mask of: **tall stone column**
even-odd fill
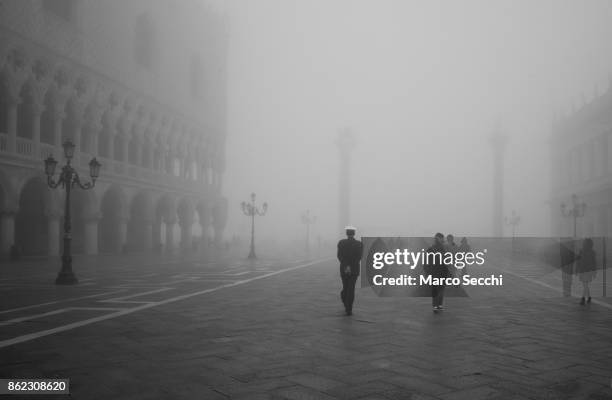
[[[40,153],[40,125],[42,112],[44,111],[44,107],[38,107],[34,106],[33,113],[32,119],[33,118],[32,132],[33,148],[33,152],[34,156],[38,157]]]
[[[350,203],[351,177],[351,152],[356,143],[354,135],[349,128],[344,128],[339,133],[336,143],[338,147],[340,158],[339,174],[338,213],[339,232],[343,232],[345,226],[351,223]]]
[[[79,165],[80,153],[81,153],[82,119],[80,118],[76,119],[73,119],[72,136],[73,142],[75,146],[74,159],[73,163],[76,165]]]
[[[143,229],[143,242],[144,250],[148,251],[149,250],[153,249],[153,221],[151,220],[144,220],[143,223],[144,224]]]
[[[118,221],[118,244],[119,248],[118,250],[119,252],[123,252],[124,247],[127,243],[127,228],[128,222],[126,218],[123,218]]]
[[[155,147],[153,142],[149,140],[147,149],[148,155],[148,159],[146,165],[143,165],[144,167],[149,168],[154,170],[155,168],[154,161],[155,151]]]
[[[211,227],[212,214],[212,210],[207,204],[198,209],[199,215],[199,223],[201,228],[202,234],[202,242],[205,247],[208,247],[210,242],[209,227]]]
[[[84,224],[84,253],[90,255],[94,255],[98,254],[98,230],[99,216],[92,216],[85,219]]]
[[[108,137],[107,135],[108,140],[107,143],[108,147],[107,149],[108,159],[113,160],[115,159],[114,151],[115,145],[114,146],[115,136],[115,131],[111,129],[110,128],[107,132]]]
[[[166,168],[167,156],[167,152],[169,151],[166,147],[162,145],[161,148],[159,160],[159,171],[165,174],[167,172]]]
[[[214,231],[214,241],[216,245],[221,244],[222,239],[224,230],[226,225],[228,213],[228,202],[227,198],[218,198],[212,211],[212,224]]]
[[[192,244],[192,236],[193,218],[185,221],[181,221],[180,227],[181,229],[181,248],[185,249],[189,249]]]
[[[136,139],[135,137],[136,143],[135,142],[136,150],[136,159],[134,160],[134,164],[138,166],[142,166],[144,140],[140,138]]]
[[[494,237],[501,237],[503,234],[503,191],[504,175],[503,171],[504,165],[504,152],[507,140],[507,138],[501,131],[499,125],[490,137],[490,143],[493,148],[494,160],[493,177],[493,217],[492,221],[493,233]]]
[[[176,219],[169,219],[171,220],[166,220],[164,221],[165,225],[165,230],[166,240],[165,251],[170,254],[173,253],[175,247],[174,238],[174,230],[176,223]]]
[[[66,115],[62,108],[53,114],[54,119],[54,146],[61,150],[62,147],[62,133],[63,121]],[[60,150],[60,154],[62,154]]]
[[[96,156],[98,153],[98,143],[99,137],[98,133],[100,132],[101,125],[95,125],[91,126],[91,124],[89,128],[90,147],[90,151],[91,155]]]
[[[121,151],[121,161],[127,164],[128,163],[129,155],[129,148],[130,136],[126,134],[123,134],[121,138],[122,142]]]
[[[162,242],[161,231],[161,230],[163,222],[162,218],[156,217],[152,225],[152,247],[153,245],[155,251],[158,251]]]
[[[17,126],[17,108],[19,103],[18,99],[8,99],[7,108],[7,132],[8,136],[7,149],[9,153],[16,153]]]
[[[48,252],[49,256],[58,256],[61,254],[60,243],[60,239],[62,236],[60,231],[61,229],[61,215],[57,213],[47,215],[48,237]]]
[[[11,246],[15,243],[15,217],[18,211],[14,210],[6,210],[1,212],[0,213],[0,254],[9,254]]]

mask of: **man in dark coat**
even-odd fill
[[[337,256],[340,263],[340,274],[343,286],[341,293],[341,298],[345,307],[346,315],[352,315],[352,308],[354,300],[355,285],[360,272],[360,261],[362,257],[363,247],[362,242],[355,239],[356,228],[349,226],[344,229],[346,229],[347,238],[339,241],[337,247]]]
[[[446,249],[444,245],[444,235],[441,233],[437,233],[434,238],[434,243],[431,247],[427,249],[427,253],[436,254],[436,257],[430,257],[432,258],[428,264],[426,269],[426,273],[434,278],[444,278],[451,277],[448,268],[444,263],[443,260]],[[433,284],[431,290],[433,311],[436,312],[443,310],[443,301],[445,288],[445,284],[439,285]]]

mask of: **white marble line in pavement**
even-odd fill
[[[0,322],[0,326],[6,326],[22,322],[40,318],[43,318],[47,316],[55,315],[67,312],[76,310],[91,311],[120,311],[126,308],[119,308],[97,307],[68,307],[44,313],[38,314],[15,318],[10,320],[2,321]]]
[[[78,300],[90,298],[101,297],[112,294],[126,291],[125,287],[120,289],[121,290],[117,290],[109,291],[93,295],[84,296],[71,298],[54,301],[36,304],[28,306],[21,307],[5,310],[0,311],[0,314],[8,313],[30,309],[49,305]]]
[[[146,303],[143,301],[128,301],[126,300],[150,294],[158,293],[166,291],[176,289],[172,287],[164,287],[158,289],[129,295],[98,301],[102,303],[125,302],[139,302]],[[148,303],[154,303],[152,302],[145,302]]]
[[[74,329],[94,323],[119,317],[154,307],[167,304],[178,301],[232,287],[241,285],[287,272],[303,268],[333,259],[330,257],[287,268],[250,278],[187,294],[178,296],[153,303],[146,304],[105,315],[84,320],[49,329],[20,336],[6,340],[0,341],[0,348],[2,348],[29,341],[46,336]]]

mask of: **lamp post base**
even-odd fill
[[[78,280],[75,275],[72,271],[60,271],[56,279],[55,283],[58,285],[73,285],[78,283]]]

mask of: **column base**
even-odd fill
[[[73,285],[78,283],[78,280],[73,272],[74,271],[60,271],[56,279],[55,283],[58,285]]]

